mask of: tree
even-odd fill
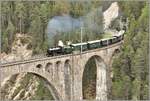
[[[126,33],[126,35],[122,49],[121,55],[117,58],[116,59],[113,63],[114,70],[113,70],[115,75],[114,78],[113,87],[115,87],[111,90],[115,91],[112,93],[113,97],[117,98],[120,97],[120,99],[127,99],[139,100],[148,99],[148,89],[146,89],[148,85],[148,61],[148,47],[149,49],[148,44],[148,12],[147,14],[148,8],[144,1],[141,3],[146,5],[140,5],[138,4],[142,2],[134,3],[134,6],[131,6],[133,5],[128,3],[131,3],[127,1],[124,7],[126,15],[130,20],[129,24],[129,28]],[[127,92],[121,89],[116,89],[116,87],[120,86],[122,87],[129,83],[131,87],[130,88],[126,86],[126,88],[129,88]],[[122,94],[126,94],[127,93],[128,96],[125,98],[124,97]],[[125,77],[126,77],[130,80],[126,82],[123,81],[126,81]],[[120,84],[120,82],[124,82],[123,84]],[[116,95],[113,95],[113,93],[116,93]],[[121,94],[121,98],[119,95]],[[127,4],[129,4],[130,5],[126,5]],[[140,6],[139,7],[139,8],[136,7]]]
[[[24,33],[25,31],[25,27],[24,23],[25,23],[26,14],[25,11],[26,13],[26,8],[24,6],[23,2],[17,2],[16,4],[16,8],[15,12],[16,16],[17,19],[15,20],[19,19],[19,21],[17,21],[18,27],[20,29],[18,29],[20,33]]]
[[[11,47],[13,40],[14,36],[13,36],[15,31],[15,27],[14,26],[11,22],[12,21],[9,21],[8,26],[6,30],[8,41],[7,39],[8,43],[8,51],[10,52],[11,51]]]
[[[69,14],[69,12],[70,6],[69,1],[65,0],[60,0],[62,1],[55,1],[55,5],[53,6],[54,8],[53,7],[54,16],[58,15],[57,16],[59,15],[68,14]]]

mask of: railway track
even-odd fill
[[[43,54],[37,55],[34,56],[29,59],[15,61],[9,62],[5,61],[7,62],[0,62],[0,67],[4,67],[10,65],[20,64],[32,62],[37,61],[49,60],[52,59],[66,57],[71,56],[84,54],[87,53],[96,51],[108,48],[116,46],[123,43],[123,40],[119,42],[111,45],[96,49],[92,50],[85,51],[81,53],[76,53],[68,54],[60,55],[49,57],[47,57],[47,56]]]

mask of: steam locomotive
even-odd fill
[[[107,38],[99,40],[90,41],[81,43],[72,44],[65,46],[52,47],[47,50],[47,54],[46,54],[48,57],[51,56],[61,55],[74,53],[75,52],[80,52],[81,50],[81,44],[82,46],[82,51],[86,51],[90,50],[104,47],[110,45],[114,44],[121,41],[122,39],[123,41],[124,35],[123,33],[118,33],[120,34],[115,35],[111,38]]]

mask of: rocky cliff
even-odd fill
[[[1,90],[0,88],[1,94],[1,98],[6,100],[31,100],[35,99],[36,100],[49,99],[53,99],[53,98],[50,92],[46,86],[43,85],[45,85],[43,80],[35,75],[34,74],[26,73],[22,73],[20,74],[12,75],[12,76],[5,79],[1,85]],[[25,34],[23,34],[17,33],[12,47],[11,52],[10,54],[2,53],[0,57],[1,57],[1,61],[2,63],[16,61],[28,59],[32,57],[32,54],[31,37]]]
[[[5,99],[14,100],[33,100],[33,99],[37,100],[41,100],[46,99],[46,100],[53,99],[52,94],[51,96],[50,92],[46,86],[44,86],[44,81],[35,75],[33,74],[25,73],[21,73],[23,74],[17,74],[7,78],[6,79],[1,86],[1,98],[7,100]],[[14,61],[16,61],[28,59],[32,57],[32,52],[31,37],[25,34],[23,34],[17,33],[11,50],[11,53],[9,54],[4,53],[0,54],[1,60],[2,63]],[[119,8],[117,2],[113,2],[110,7],[103,13],[104,15],[105,29],[107,29],[111,22],[111,21],[117,17],[118,17],[118,12]],[[86,92],[88,92],[87,90]]]
[[[31,47],[32,49],[31,42],[31,37],[25,34],[23,34],[17,33],[14,40],[11,50],[11,53],[7,54],[6,53],[2,53],[0,56],[1,57],[1,61],[2,63],[6,62],[17,61],[31,58],[32,54],[32,50]]]

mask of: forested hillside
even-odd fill
[[[148,100],[149,98],[149,56],[149,10],[149,6],[147,2],[143,1],[117,1],[119,5],[119,12],[122,17],[129,22],[125,33],[124,42],[119,53],[115,54],[113,59],[112,66],[112,83],[111,90],[108,95],[108,99],[117,100]],[[24,34],[28,36],[31,36],[30,41],[30,49],[32,49],[34,54],[38,54],[45,53],[48,47],[49,42],[48,44],[47,27],[49,21],[56,16],[61,16],[68,15],[74,19],[79,18],[90,13],[88,11],[92,11],[101,6],[103,11],[107,9],[113,1],[98,1],[94,0],[90,2],[76,2],[73,0],[69,0],[73,2],[70,2],[65,0],[57,1],[17,1],[1,2],[1,33],[2,39],[1,44],[2,52],[11,53],[12,44],[15,39],[16,33]],[[83,89],[85,89],[83,93],[85,99],[95,99],[96,95],[96,67],[94,58],[87,63],[86,68],[87,66],[85,77],[85,81],[83,84]],[[80,42],[80,29],[69,32],[58,33],[53,37],[54,43],[54,47],[60,39],[65,42],[70,40],[75,43]],[[18,100],[23,99],[34,99],[39,100],[43,99],[47,100],[52,98],[48,91],[46,87],[43,87],[44,83],[40,80],[38,86],[36,94],[30,94],[34,97],[22,98],[17,98]],[[14,94],[17,95],[15,92],[19,92],[21,91],[20,87],[14,91],[14,93],[10,93],[12,89],[11,85],[19,84],[20,83],[15,83],[17,79],[11,82],[13,80],[8,80],[3,90],[4,94],[3,99],[14,99]],[[96,33],[84,28],[83,33],[83,41],[94,40],[99,39],[105,37],[106,33],[103,32],[103,25],[102,28],[102,32]],[[28,81],[22,87],[21,83],[20,85],[24,90],[28,84],[32,84],[32,80],[34,77],[37,82],[39,79],[31,74],[28,79],[28,74],[25,74],[20,81],[23,82],[24,80]],[[112,22],[109,28],[115,30],[120,30],[120,16]],[[100,25],[103,24],[103,16],[100,18],[94,18],[95,22],[99,23]],[[25,95],[25,91],[22,92],[24,93],[20,93],[21,96]],[[8,87],[8,92],[4,89]]]
[[[45,52],[48,46],[47,33],[47,27],[49,20],[53,18],[54,16],[69,15],[73,17],[73,18],[77,18],[86,14],[90,11],[101,6],[103,4],[99,1],[85,2],[74,1],[70,2],[69,0],[63,0],[61,1],[26,1],[20,2],[22,1],[18,1],[12,2],[14,1],[6,2],[2,2],[1,5],[2,10],[1,8],[2,34],[2,52],[4,52],[8,53],[11,51],[12,43],[14,40],[15,34],[18,33],[27,34],[33,37],[32,43],[33,53],[36,54]],[[66,37],[62,39],[64,40],[68,40],[69,38],[73,38],[73,35],[75,34],[72,35],[65,33],[65,36],[61,35],[61,37]],[[75,42],[79,37],[78,33],[80,33],[80,31],[76,31],[77,35],[76,33],[74,38]],[[91,34],[85,36],[89,38],[95,36],[93,32],[93,35]],[[56,41],[57,41],[59,37],[59,34],[58,34],[54,37]],[[96,18],[97,20],[95,21],[101,21],[102,18],[100,17],[101,18]],[[105,5],[108,6],[107,2]],[[72,32],[70,33],[75,33],[76,32]]]
[[[148,90],[149,92],[149,82],[148,84],[149,78],[149,71],[148,67],[149,67],[148,63],[149,57],[148,59],[149,53],[149,7],[148,3],[142,2],[121,2],[119,3],[121,8],[124,13],[124,16],[128,18],[130,22],[129,23],[128,29],[126,33],[125,34],[124,44],[123,45],[121,51],[116,57],[113,61],[113,72],[114,76],[112,80],[113,81],[111,97],[113,99],[128,99],[139,100],[149,99]]]

